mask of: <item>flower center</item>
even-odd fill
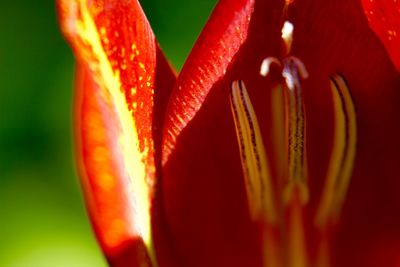
[[[347,86],[342,76],[336,75],[329,77],[330,81],[333,104],[334,122],[333,147],[324,185],[315,215],[313,227],[323,236],[318,247],[317,257],[311,261],[308,257],[304,215],[310,194],[307,182],[306,163],[306,126],[302,80],[308,77],[306,68],[300,59],[289,55],[293,39],[292,35],[294,27],[290,22],[285,22],[282,32],[282,37],[286,50],[286,57],[282,60],[270,57],[263,60],[260,70],[261,76],[268,76],[271,65],[275,64],[282,70],[281,74],[283,79],[271,91],[273,101],[271,105],[275,113],[273,125],[278,145],[283,149],[283,165],[278,167],[283,169],[282,173],[278,175],[278,181],[274,183],[270,174],[267,155],[264,146],[258,120],[244,82],[240,80],[232,82],[231,95],[231,107],[235,124],[248,200],[250,215],[253,220],[264,225],[264,232],[263,245],[265,253],[264,261],[266,266],[278,267],[285,266],[290,267],[329,266],[329,229],[337,220],[345,197],[351,176],[356,147],[356,120],[354,104]]]

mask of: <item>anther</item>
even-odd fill
[[[320,227],[324,227],[329,221],[335,220],[339,213],[345,197],[350,180],[355,156],[356,146],[356,136],[357,134],[355,108],[354,103],[351,97],[349,89],[343,78],[339,75],[331,76],[331,88],[333,97],[334,111],[334,127],[333,146],[332,153],[325,182],[325,186],[323,190],[320,203],[315,220],[316,224]]]
[[[287,90],[284,90],[285,100],[287,133],[288,167],[288,180],[283,195],[285,203],[289,203],[294,194],[299,194],[300,200],[304,205],[308,200],[308,190],[306,182],[305,163],[305,127],[304,104],[303,93],[300,80],[309,76],[304,65],[297,57],[288,57],[283,60],[283,71],[282,76],[284,77]]]
[[[243,81],[234,81],[232,84],[230,99],[232,112],[234,119],[239,146],[247,193],[249,208],[252,219],[260,221],[266,221],[271,224],[276,223],[276,217],[275,204],[273,195],[272,186],[267,158],[257,118]]]
[[[281,67],[281,63],[280,62],[277,58],[271,57],[266,57],[262,62],[260,69],[260,75],[265,77],[269,74],[270,70],[272,64],[275,64]]]
[[[300,78],[304,79],[308,78],[308,73],[304,65],[301,60],[295,57],[291,56],[292,57],[288,57],[283,60],[283,70],[282,75],[285,79],[288,89],[293,90],[296,88],[294,87],[300,88]]]

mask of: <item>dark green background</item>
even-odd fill
[[[74,168],[71,112],[72,98],[73,57],[68,47],[60,35],[57,25],[54,2],[50,0],[29,0],[9,1],[1,0],[0,5],[0,182],[0,267],[68,267],[105,266],[102,256],[96,244],[86,217],[79,185]],[[182,64],[207,18],[216,0],[142,0],[146,12],[162,47],[173,64],[179,69]]]

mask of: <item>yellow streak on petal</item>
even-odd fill
[[[343,78],[338,75],[331,78],[331,86],[333,97],[335,120],[335,127],[333,149],[328,170],[326,181],[319,208],[318,208],[315,221],[318,226],[323,227],[329,220],[336,219],[340,212],[347,190],[351,177],[356,150],[356,137],[357,133],[356,124],[356,117],[355,108],[348,88]]]
[[[118,71],[114,71],[108,59],[101,42],[100,34],[91,15],[86,1],[82,0],[78,0],[73,3],[63,3],[64,6],[69,6],[72,17],[68,18],[64,26],[67,31],[74,36],[75,45],[79,47],[79,51],[89,66],[97,82],[101,89],[102,96],[114,109],[120,124],[120,130],[118,138],[119,148],[122,151],[125,170],[129,176],[132,195],[132,202],[135,206],[134,214],[130,214],[134,218],[136,229],[135,229],[142,238],[149,252],[154,267],[157,266],[153,248],[150,218],[150,211],[149,188],[146,182],[146,173],[144,159],[147,158],[149,149],[151,149],[152,143],[149,143],[145,151],[140,151],[139,146],[139,138],[135,120],[128,108],[128,105],[124,94],[121,88],[121,83]],[[108,245],[115,245],[115,240]],[[72,22],[76,23],[73,30]]]
[[[239,146],[246,186],[249,206],[252,218],[258,220],[265,218],[269,223],[274,224],[277,219],[276,209],[273,197],[272,185],[265,150],[262,139],[260,130],[256,116],[245,86],[242,81],[234,81],[232,85],[231,96],[231,106],[234,119]]]

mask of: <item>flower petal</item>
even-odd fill
[[[164,131],[163,154],[163,201],[169,226],[184,266],[261,266],[262,258],[262,251],[259,223],[251,221],[247,200],[230,101],[230,89],[232,81],[242,79],[254,86],[258,81],[249,81],[250,73],[258,73],[261,62],[266,55],[279,53],[280,43],[272,41],[280,38],[282,1],[234,1],[224,0],[219,2],[192,51],[179,76],[169,104]],[[260,102],[264,102],[266,94],[264,88],[255,88],[261,95]],[[269,125],[261,125],[263,132]],[[264,114],[261,118],[269,117]]]
[[[116,266],[135,266],[134,258],[142,264],[150,259],[154,267],[156,263],[154,252],[150,210],[153,199],[156,180],[156,166],[160,159],[161,132],[164,112],[171,88],[175,80],[175,76],[158,47],[154,36],[139,4],[136,0],[128,1],[111,1],[59,0],[58,5],[62,30],[74,49],[75,55],[80,66],[77,90],[76,113],[77,123],[78,155],[81,159],[81,178],[90,215],[99,241],[110,263]]]
[[[168,222],[181,258],[186,266],[262,266],[262,255],[266,254],[259,225],[251,220],[249,211],[234,124],[229,104],[229,91],[233,81],[241,80],[245,83],[259,123],[273,178],[272,184],[277,188],[280,162],[274,151],[274,138],[271,106],[273,90],[279,77],[272,68],[268,78],[259,76],[260,65],[267,56],[282,59],[281,29],[285,18],[294,25],[291,55],[303,62],[309,74],[309,79],[300,81],[303,87],[306,124],[306,135],[308,187],[310,198],[304,213],[307,251],[312,265],[317,259],[318,228],[314,225],[314,214],[320,200],[332,149],[334,117],[329,77],[339,74],[346,80],[356,108],[357,134],[357,144],[354,173],[344,205],[337,236],[332,245],[333,266],[360,266],[373,255],[366,255],[361,248],[363,243],[371,245],[370,233],[376,236],[393,234],[397,236],[400,231],[399,200],[396,163],[399,159],[398,152],[400,148],[400,127],[395,123],[400,113],[400,78],[384,46],[368,24],[360,1],[320,0],[285,1],[291,5],[285,10],[282,2],[264,0],[232,2],[221,0],[177,80],[168,108],[164,132],[163,153],[163,186],[164,202]],[[249,24],[240,23],[245,15],[250,17]],[[345,251],[351,251],[353,265],[347,262],[349,254]],[[231,31],[237,27],[240,34]]]
[[[364,11],[368,19],[369,23],[371,27],[382,41],[391,57],[392,60],[396,67],[399,72],[400,70],[400,2],[396,0],[362,0]]]
[[[357,133],[357,146],[352,176],[335,237],[332,244],[332,266],[363,266],[368,259],[376,258],[379,254],[366,253],[365,249],[371,246],[376,238],[389,235],[398,236],[400,232],[400,216],[397,211],[400,207],[398,172],[397,162],[400,158],[398,154],[400,147],[400,127],[395,123],[400,113],[400,77],[384,46],[368,25],[361,2],[353,1],[328,0],[323,2],[315,0],[295,1],[289,11],[289,17],[294,25],[293,54],[303,61],[310,75],[304,83],[305,91],[307,127],[307,146],[309,179],[311,194],[311,214],[313,209],[313,203],[318,203],[321,191],[319,185],[324,179],[328,160],[325,158],[331,149],[332,119],[329,113],[331,102],[328,92],[328,76],[338,73],[346,80],[356,108]]]

